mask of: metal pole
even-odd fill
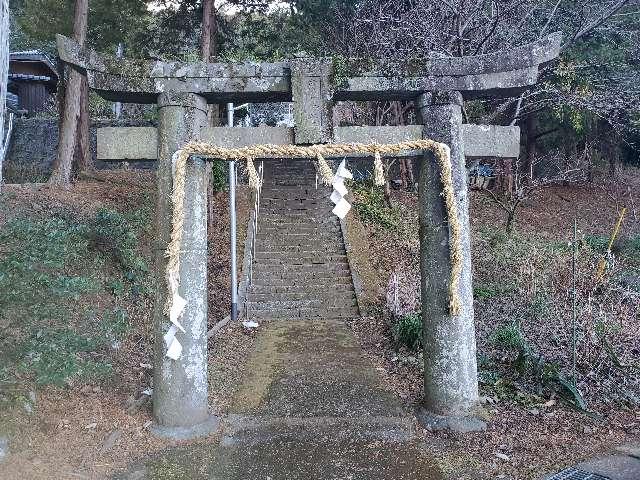
[[[113,110],[115,118],[118,119],[121,117],[122,107],[122,103],[120,102],[115,102],[113,106]],[[117,48],[116,53],[117,58],[123,58],[124,50],[123,44],[119,43]]]
[[[229,196],[230,218],[231,272],[231,320],[234,321],[238,319],[238,308],[237,275],[236,235],[236,203],[235,199],[236,195],[235,168],[235,161],[229,161]]]
[[[233,127],[234,125],[234,104],[232,103],[227,103],[227,121],[228,127]]]

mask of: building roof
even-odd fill
[[[54,80],[56,83],[58,79],[58,75],[55,64],[49,55],[44,52],[37,50],[27,50],[23,51],[10,52],[10,62],[40,62],[46,65],[46,67],[51,71],[51,77],[55,77]]]
[[[10,80],[17,81],[34,81],[49,82],[53,79],[48,76],[43,76],[24,74],[18,74],[10,73],[8,76]]]

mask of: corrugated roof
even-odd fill
[[[26,50],[24,51],[18,51],[10,53],[10,61],[39,61],[44,63],[48,66],[54,76],[58,77],[58,75],[54,61],[44,52],[37,50]]]
[[[41,76],[25,74],[16,74],[10,73],[8,76],[10,80],[21,80],[38,81],[47,82],[51,81],[51,77],[47,76]]]

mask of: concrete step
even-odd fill
[[[348,319],[357,317],[358,313],[355,307],[331,307],[327,308],[300,308],[290,309],[286,308],[280,309],[258,310],[250,308],[247,309],[247,316],[252,319],[259,320],[294,319],[304,320],[321,319],[325,320],[329,318],[333,319],[340,318]]]
[[[296,265],[300,265],[311,266],[323,264],[336,264],[348,266],[348,261],[346,255],[317,255],[313,256],[305,255],[290,255],[277,256],[263,255],[256,255],[254,263],[262,265],[283,265],[287,266]]]
[[[251,295],[245,307],[252,312],[267,310],[271,311],[286,310],[298,310],[335,309],[354,309],[358,306],[354,298],[331,298],[315,299],[285,300],[281,299],[264,301],[256,301]]]
[[[343,244],[337,242],[318,245],[304,244],[300,243],[296,244],[282,244],[264,241],[261,242],[257,241],[255,247],[256,256],[266,256],[289,255],[294,253],[314,256],[317,255],[340,254],[345,254],[345,249]]]
[[[256,293],[252,292],[248,294],[248,302],[265,302],[276,301],[280,302],[308,300],[309,301],[321,301],[327,298],[335,299],[338,302],[348,302],[355,299],[355,294],[352,289],[346,289],[342,292],[336,290],[330,291],[323,289],[317,289],[314,291],[284,292],[280,293],[273,292],[267,293]]]
[[[274,235],[294,235],[302,234],[311,235],[315,237],[318,235],[336,237],[340,232],[340,227],[332,224],[322,225],[313,225],[287,224],[274,226],[262,224],[258,230],[258,235],[264,237],[265,235],[269,236]]]
[[[304,233],[272,233],[266,234],[259,232],[256,238],[256,250],[263,250],[261,246],[280,246],[285,247],[292,246],[303,247],[310,250],[332,247],[340,247],[344,245],[336,231],[332,236],[329,232],[315,234],[303,232]]]
[[[353,292],[352,279],[343,278],[332,282],[309,282],[305,284],[289,284],[281,282],[277,284],[273,283],[258,283],[254,282],[250,288],[249,294],[266,294],[270,295],[283,294],[300,294],[311,295],[315,294],[332,295],[341,295]]]
[[[309,212],[301,211],[294,213],[272,213],[260,214],[258,222],[259,226],[268,225],[272,226],[289,225],[308,225],[323,226],[329,224],[339,226],[340,224],[339,220],[334,214],[309,214]]]
[[[294,274],[309,274],[313,275],[318,274],[350,274],[350,270],[347,263],[343,262],[344,263],[330,263],[306,264],[292,264],[288,265],[280,264],[270,264],[258,263],[254,264],[253,271],[254,277],[258,274],[289,275]]]
[[[254,283],[262,285],[292,285],[296,283],[307,284],[307,283],[320,284],[330,284],[339,281],[343,282],[352,281],[350,273],[345,271],[335,272],[320,272],[322,271],[312,272],[308,271],[302,272],[285,272],[281,273],[265,271],[267,272],[256,271],[254,268],[253,279]]]

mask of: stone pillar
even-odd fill
[[[424,373],[425,395],[419,418],[431,428],[447,428],[464,431],[481,429],[487,426],[473,415],[477,413],[478,389],[471,267],[470,234],[468,210],[467,177],[462,132],[462,95],[458,92],[422,94],[416,102],[423,122],[423,137],[446,143],[450,146],[454,185],[460,222],[462,226],[463,268],[460,281],[459,292],[462,307],[459,315],[454,316],[449,313],[449,301],[448,294],[451,270],[449,250],[449,232],[445,205],[441,192],[440,170],[432,154],[426,154],[421,164],[419,180],[419,202],[421,293],[424,336]]]
[[[194,94],[180,93],[164,93],[159,96],[158,104],[159,112],[155,266],[156,293],[154,311],[154,385],[153,394],[154,434],[175,439],[188,439],[208,434],[218,428],[218,420],[208,412],[207,341],[207,169],[203,160],[193,158],[189,161],[186,172],[185,222],[180,260],[180,294],[187,302],[181,321],[187,333],[178,332],[176,336],[183,348],[181,357],[175,361],[166,356],[166,346],[162,337],[170,327],[168,316],[163,312],[168,293],[165,280],[166,259],[164,253],[170,238],[172,210],[171,195],[172,188],[173,154],[188,141],[198,138],[201,129],[207,125],[207,104],[204,98]]]
[[[326,143],[331,141],[332,137],[333,88],[331,82],[333,71],[332,61],[325,59],[298,58],[291,61],[291,86],[295,127],[294,134],[296,144],[303,144]]]

